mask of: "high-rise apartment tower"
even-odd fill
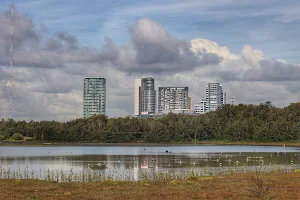
[[[208,86],[206,86],[206,96],[207,108],[207,112],[213,111],[217,110],[218,107],[224,104],[226,104],[226,93],[224,93],[222,85],[219,83],[208,83]]]
[[[156,93],[154,81],[154,78],[150,77],[146,78],[142,78],[141,81],[141,112],[144,113],[148,112],[148,114],[151,114],[156,112]]]
[[[159,87],[158,90],[158,113],[183,113],[187,113],[190,111],[189,106],[188,87]]]
[[[219,83],[208,83],[208,85],[206,87],[206,99],[201,100],[201,101],[196,104],[195,105],[195,111],[194,109],[195,114],[203,114],[208,112],[217,110],[217,108],[218,108],[224,104],[226,104],[226,94],[223,90],[223,88],[221,84]]]
[[[154,78],[150,77],[146,78],[138,79],[135,79],[134,98],[134,112],[135,116],[138,116],[142,114],[151,114],[156,113],[156,94]]]
[[[104,78],[85,78],[84,80],[83,109],[83,118],[87,118],[96,114],[101,114],[105,115],[106,113],[106,79]]]

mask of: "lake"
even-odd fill
[[[78,182],[88,174],[91,176],[99,176],[103,179],[138,180],[143,176],[151,176],[160,173],[180,172],[183,178],[192,172],[198,172],[198,175],[210,175],[219,173],[230,170],[239,171],[255,170],[258,168],[264,170],[273,170],[279,168],[292,170],[300,168],[300,151],[299,147],[259,146],[212,145],[142,145],[138,146],[118,145],[84,146],[64,146],[44,145],[42,146],[0,146],[0,161],[1,167],[0,174],[0,178],[21,178],[56,179],[62,179],[61,176],[65,177],[70,173],[74,176],[78,175]],[[72,180],[76,180],[75,176]]]

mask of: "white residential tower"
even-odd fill
[[[217,108],[218,108],[224,104],[226,104],[226,94],[223,90],[223,88],[221,84],[219,83],[208,83],[208,84],[206,87],[206,99],[201,101],[196,104],[195,105],[195,114],[203,114],[208,112],[217,110]]]
[[[188,87],[159,87],[158,90],[158,113],[165,113],[163,114],[172,113],[187,113],[190,111],[189,106],[189,100],[191,100],[188,96]]]

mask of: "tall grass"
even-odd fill
[[[15,169],[0,167],[0,179],[34,179],[58,182],[91,182],[109,180],[132,181],[157,180],[157,181],[164,180],[182,180],[194,176],[200,177],[203,176],[218,176],[235,173],[243,173],[256,172],[259,168],[260,172],[289,172],[294,171],[300,168],[300,165],[271,165],[267,166],[248,166],[238,167],[240,166],[232,167],[216,167],[185,169],[157,169],[154,171],[134,171],[134,169],[130,170],[122,170],[114,168],[105,170],[96,170],[88,169],[80,172],[76,172],[71,169],[70,171],[56,170],[47,169],[43,170],[35,171],[27,166],[25,169]]]

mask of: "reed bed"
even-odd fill
[[[27,167],[24,169],[15,169],[0,167],[0,179],[28,179],[43,180],[57,182],[93,182],[109,180],[126,181],[140,181],[151,180],[155,181],[176,180],[183,180],[192,177],[220,176],[230,174],[243,173],[250,173],[259,171],[262,172],[296,172],[300,170],[300,165],[266,165],[264,166],[247,166],[225,167],[189,168],[177,169],[178,168],[162,169],[153,169],[149,170],[139,169],[130,169],[122,170],[114,168],[103,170],[84,169],[83,171],[76,172],[71,169],[70,171],[56,170],[47,169],[43,170],[36,171]]]

